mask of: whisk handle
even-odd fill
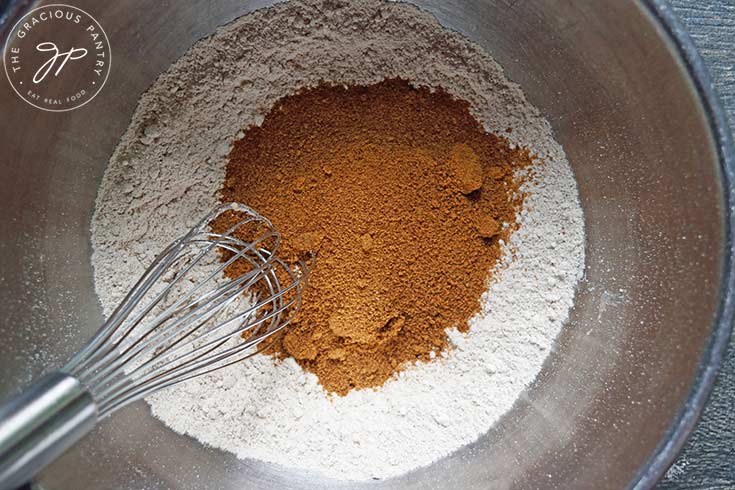
[[[84,436],[96,423],[98,416],[97,406],[89,393],[76,378],[60,372],[55,372],[42,378],[17,397],[0,406],[0,490],[12,490],[27,482],[58,456]]]

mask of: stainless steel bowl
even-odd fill
[[[357,484],[333,481],[253,461],[243,461],[168,430],[140,403],[114,416],[40,477],[39,486],[50,489],[82,488],[121,489],[269,488],[494,489],[650,488],[672,461],[701,411],[720,361],[733,319],[733,150],[722,114],[697,53],[666,6],[657,0],[576,2],[557,0],[443,2],[439,0],[415,2],[489,51],[550,120],[577,174],[588,231],[586,279],[579,290],[573,316],[538,379],[501,422],[475,443],[433,465],[397,479]],[[96,191],[109,154],[127,125],[140,93],[194,42],[239,15],[272,2],[260,0],[193,0],[186,2],[76,0],[75,5],[90,11],[105,28],[112,45],[113,69],[102,94],[81,109],[64,113],[40,112],[20,100],[4,80],[0,84],[0,205],[4,213],[0,222],[0,394],[8,395],[49,367],[58,366],[99,324],[102,316],[93,290],[88,229]],[[11,2],[2,26],[3,30],[32,5]]]

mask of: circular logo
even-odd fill
[[[88,13],[78,8],[63,4],[51,4],[30,11],[14,25],[5,44],[3,55],[6,75],[12,87],[20,97],[34,107],[47,111],[58,112],[68,111],[83,106],[94,98],[104,86],[110,71],[111,53],[108,39],[100,24]]]

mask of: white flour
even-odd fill
[[[506,248],[515,252],[499,269],[468,335],[448,331],[454,347],[432,363],[416,365],[377,390],[354,391],[343,397],[330,397],[318,386],[316,377],[303,371],[292,359],[279,363],[262,356],[147,398],[155,415],[175,430],[246,458],[254,458],[346,479],[388,478],[431,463],[479,437],[509,408],[538,373],[572,305],[575,287],[581,277],[584,259],[583,221],[574,179],[561,147],[553,140],[550,127],[486,53],[457,34],[443,29],[433,17],[405,5],[363,0],[357,2],[321,1],[292,2],[242,17],[194,46],[144,93],[129,128],[112,157],[102,183],[92,227],[96,289],[108,314],[158,250],[216,204],[230,142],[249,124],[258,124],[277,98],[323,79],[366,84],[397,75],[419,84],[440,85],[471,104],[473,113],[493,132],[513,127],[510,139],[544,157],[546,164],[537,168],[538,178],[525,186],[530,195],[519,219],[522,225]]]

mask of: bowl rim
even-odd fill
[[[653,488],[661,479],[680,453],[689,437],[693,432],[711,393],[731,336],[735,314],[735,274],[733,268],[733,258],[735,254],[735,215],[733,207],[735,203],[735,148],[724,108],[719,98],[703,59],[688,32],[666,0],[638,0],[642,7],[663,32],[669,42],[672,54],[677,57],[685,69],[693,86],[707,121],[720,164],[721,176],[721,193],[724,207],[722,256],[723,260],[720,298],[709,342],[700,360],[696,377],[685,402],[660,442],[647,461],[642,464],[637,474],[628,486],[630,490],[647,490]]]
[[[637,3],[659,29],[668,43],[672,55],[680,61],[693,87],[708,124],[720,165],[724,217],[723,221],[722,268],[721,293],[708,344],[699,362],[696,375],[686,400],[659,443],[628,485],[628,490],[650,490],[658,483],[681,452],[699,420],[711,393],[729,343],[735,318],[735,270],[733,266],[735,255],[735,181],[735,148],[725,109],[721,102],[704,61],[688,32],[666,0],[638,0]],[[0,34],[13,19],[22,16],[36,4],[36,0],[0,0]]]

